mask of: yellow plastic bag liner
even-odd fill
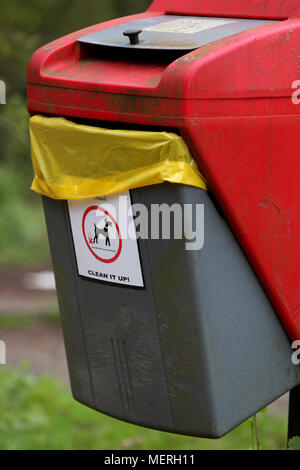
[[[126,130],[114,130],[84,125],[80,125],[63,118],[35,116],[30,118],[30,129],[32,158],[35,175],[31,189],[41,194],[54,199],[81,199],[107,195],[125,190],[165,182],[180,183],[206,189],[205,180],[201,175],[183,139],[174,133]]]

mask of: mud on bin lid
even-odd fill
[[[274,22],[269,20],[246,19],[234,18],[221,18],[190,16],[164,15],[130,22],[112,27],[83,37],[78,40],[80,43],[106,47],[125,48],[159,51],[177,51],[188,52],[196,49],[204,45],[235,34],[257,27]]]

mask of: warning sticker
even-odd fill
[[[79,275],[103,281],[140,287],[144,286],[135,228],[129,191],[125,191],[116,195],[80,201],[68,201],[68,206]]]
[[[181,19],[173,20],[165,22],[160,23],[155,25],[144,28],[144,31],[155,31],[159,32],[187,34],[192,34],[200,32],[220,26],[236,22],[236,20],[223,19],[195,18],[183,18]]]

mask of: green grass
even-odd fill
[[[41,321],[51,325],[60,324],[60,320],[58,308],[56,304],[49,307],[44,311],[40,310],[38,315],[31,313],[18,313],[0,314],[0,328],[3,330],[14,330],[29,327]]]
[[[29,327],[30,326],[35,323],[36,319],[37,316],[31,315],[10,314],[8,315],[1,315],[0,318],[0,328],[4,330],[12,330]]]
[[[96,412],[74,401],[69,391],[65,390],[59,382],[51,377],[34,377],[23,367],[16,369],[11,369],[0,365],[0,449],[40,449],[44,450],[77,449],[148,449],[153,450],[162,449],[166,450],[207,449],[251,449],[251,427],[249,421],[243,424],[221,439],[217,440],[211,440],[180,436],[148,429],[124,423]],[[264,413],[258,416],[258,422],[261,442],[263,449],[285,449],[285,444],[287,423],[285,418]]]
[[[51,305],[48,307],[47,307],[46,311],[42,312],[43,313],[42,316],[43,319],[50,324],[61,324],[61,321],[58,306],[56,302],[54,303],[56,304]]]

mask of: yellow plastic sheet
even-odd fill
[[[39,116],[35,116],[30,119],[30,129],[32,158],[35,175],[31,189],[41,194],[54,199],[81,199],[107,195],[134,188],[161,183],[165,181],[184,184],[206,189],[205,180],[201,175],[183,139],[174,133],[125,130],[114,130],[84,125],[80,125],[63,118],[50,118]]]

